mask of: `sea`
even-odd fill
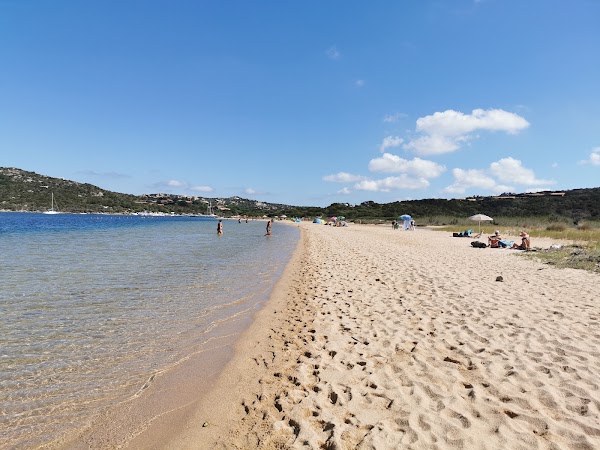
[[[203,217],[166,216],[162,217],[89,214],[51,214],[0,212],[0,448],[33,448],[45,445],[80,427],[100,411],[134,396],[154,373],[163,372],[198,350],[218,323],[240,315],[250,316],[263,305],[291,257],[299,239],[299,228],[275,222],[272,236],[265,237],[265,221],[224,220],[224,235],[216,235],[217,220]]]

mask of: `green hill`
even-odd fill
[[[195,197],[167,194],[150,194],[138,196],[109,191],[90,184],[50,177],[14,168],[0,168],[0,210],[9,211],[46,211],[50,206],[52,193],[54,194],[55,204],[60,212],[85,213],[128,213],[145,211],[184,214],[206,214],[209,202],[217,214],[227,216],[241,214],[255,215],[272,215],[290,207],[286,205],[265,203],[237,197],[218,198]]]
[[[493,197],[473,197],[462,199],[428,199],[381,204],[369,201],[356,205],[336,203],[324,208],[295,206],[262,202],[238,197],[222,198],[194,197],[169,194],[150,194],[138,196],[109,191],[90,184],[49,177],[15,168],[0,168],[0,210],[11,211],[46,211],[49,207],[52,192],[59,209],[64,212],[93,212],[126,213],[148,211],[184,214],[205,214],[210,201],[216,213],[225,216],[240,215],[259,216],[266,215],[271,216],[284,214],[288,216],[326,217],[342,215],[351,220],[391,220],[404,213],[412,214],[421,224],[433,222],[432,218],[440,216],[462,218],[481,212],[494,217],[541,217],[577,223],[583,220],[600,220],[600,188],[578,189],[558,192],[550,191],[535,193],[509,194]]]

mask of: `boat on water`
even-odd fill
[[[55,208],[54,201],[54,197],[52,192],[51,197],[51,206],[49,210],[43,212],[43,214],[59,214],[59,211]]]
[[[212,203],[209,201],[208,203],[207,210],[206,214],[199,214],[198,217],[203,217],[218,218],[218,217],[214,212],[212,207]]]

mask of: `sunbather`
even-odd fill
[[[499,242],[501,238],[499,230],[496,230],[494,234],[494,235],[488,237],[488,245],[492,248],[498,248],[499,246]]]
[[[514,243],[511,247],[511,249],[528,250],[530,250],[530,239],[529,235],[525,232],[521,231],[519,235],[521,236],[521,244]]]

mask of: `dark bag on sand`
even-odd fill
[[[485,248],[488,246],[484,243],[479,241],[472,241],[471,243],[472,247],[477,248]]]

